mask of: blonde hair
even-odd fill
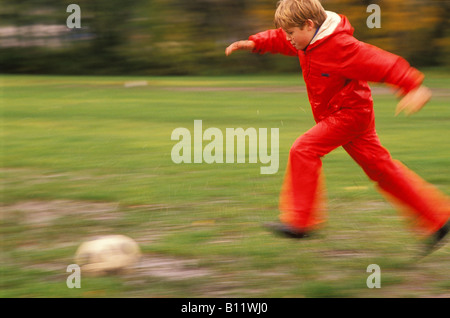
[[[298,27],[302,28],[307,20],[310,19],[314,22],[316,28],[317,27],[321,26],[325,20],[327,16],[324,9],[321,4],[319,0],[280,0],[277,5],[277,8],[275,13],[274,22],[276,27],[286,29],[293,27]]]

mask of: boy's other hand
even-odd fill
[[[400,101],[397,106],[395,114],[396,116],[403,111],[407,115],[411,115],[421,110],[430,99],[432,94],[430,89],[424,86],[420,86],[406,94]]]
[[[248,50],[250,51],[254,49],[255,45],[256,44],[252,41],[248,40],[243,40],[239,41],[236,41],[226,48],[225,53],[228,56],[232,53],[237,50]]]

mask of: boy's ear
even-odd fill
[[[310,31],[315,28],[315,24],[311,19],[307,19],[305,22],[304,27],[304,29],[308,30],[309,31]]]

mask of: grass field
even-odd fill
[[[214,77],[80,77],[12,76],[2,75],[1,79],[1,117],[2,191],[0,297],[450,297],[450,244],[421,261],[414,261],[420,244],[399,214],[384,200],[361,170],[341,148],[324,158],[329,213],[327,225],[317,236],[301,241],[288,240],[274,236],[263,229],[260,223],[276,220],[278,200],[289,149],[294,140],[314,124],[301,75]],[[383,144],[397,158],[445,193],[450,195],[450,73],[429,71],[426,83],[434,90],[434,98],[422,112],[412,117],[394,116],[396,98],[388,91],[376,86],[374,94],[378,133]],[[203,129],[214,126],[224,132],[228,128],[279,128],[280,167],[277,174],[260,175],[260,164],[174,164],[170,153],[176,141],[171,140],[171,132],[180,126],[192,131],[195,119],[203,120]],[[144,253],[142,261],[134,273],[101,277],[82,277],[81,289],[66,287],[67,269],[80,243],[93,236],[112,233],[126,234],[136,240]],[[370,263],[381,267],[381,289],[369,289],[366,284]],[[133,85],[145,80],[146,86]]]

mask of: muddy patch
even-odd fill
[[[118,213],[118,204],[116,203],[90,202],[66,200],[36,201],[30,201],[20,202],[10,205],[1,207],[3,216],[10,216],[14,214],[19,214],[23,216],[24,223],[28,225],[39,225],[46,226],[51,224],[60,217],[76,215],[81,217],[86,216],[93,220],[106,220],[117,219],[121,217],[121,213]]]
[[[150,255],[143,255],[139,262],[131,268],[131,272],[129,275],[133,277],[156,277],[169,280],[179,280],[192,279],[210,276],[214,274],[211,270],[199,267],[197,259],[183,259],[166,256]]]

